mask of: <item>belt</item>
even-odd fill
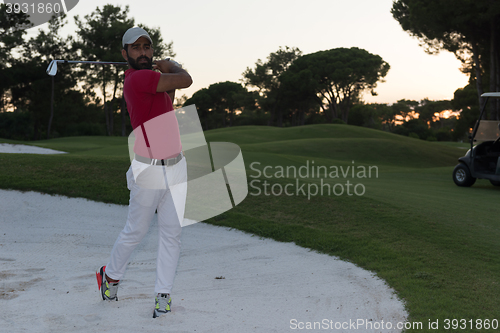
[[[140,156],[136,154],[135,159],[140,162],[152,165],[157,165],[172,166],[176,164],[181,160],[182,160],[183,156],[182,152],[175,157],[168,159],[152,159]]]

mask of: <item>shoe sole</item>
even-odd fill
[[[165,314],[171,312],[171,311],[164,312],[158,311],[155,309],[153,312],[153,318],[155,318],[159,317],[163,314]]]
[[[98,287],[101,295],[102,300],[106,300],[103,294],[101,289],[104,277],[104,274],[106,266],[102,266],[99,271],[96,271],[96,275]]]

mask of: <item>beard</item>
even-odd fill
[[[129,65],[134,69],[138,70],[147,69],[152,69],[152,58],[148,58],[147,56],[141,56],[136,59],[134,59],[129,56],[127,51],[128,61]],[[147,60],[145,61],[147,62],[139,62],[143,59]]]

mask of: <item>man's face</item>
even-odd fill
[[[137,70],[146,69],[152,69],[152,63],[153,49],[149,40],[144,37],[140,37],[137,41],[132,44],[127,44],[127,50],[122,50],[122,55],[127,61],[131,67]]]

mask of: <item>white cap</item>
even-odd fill
[[[128,29],[123,36],[122,41],[122,45],[124,48],[126,44],[132,44],[137,41],[140,37],[144,37],[148,39],[151,43],[151,46],[153,43],[147,31],[139,27],[134,27],[129,29]]]

